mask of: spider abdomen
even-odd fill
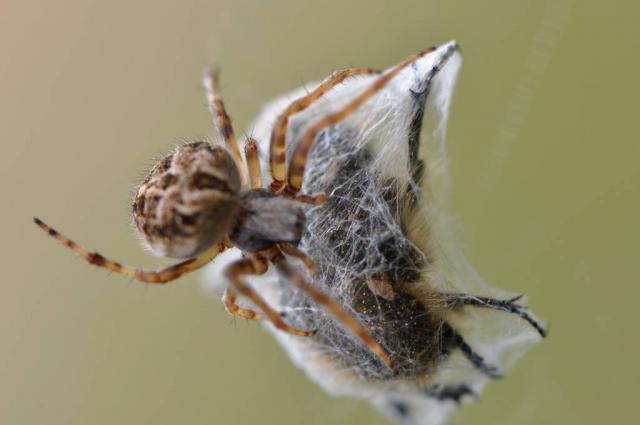
[[[154,166],[138,190],[133,203],[133,219],[138,232],[154,253],[162,256],[176,258],[189,258],[197,255],[216,243],[221,242],[234,221],[238,203],[238,195],[240,188],[240,178],[237,168],[230,155],[222,146],[201,142],[192,142],[181,146]]]

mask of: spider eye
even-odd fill
[[[140,236],[155,254],[175,258],[189,258],[197,255],[213,245],[222,241],[235,220],[240,186],[240,178],[238,170],[231,156],[222,146],[201,142],[194,142],[183,145],[167,156],[154,166],[138,190],[133,203],[133,219]]]

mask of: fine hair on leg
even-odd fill
[[[255,257],[251,258],[244,258],[236,261],[227,266],[225,273],[236,291],[253,302],[272,323],[278,329],[285,332],[300,336],[311,336],[315,334],[315,330],[307,331],[293,328],[286,324],[279,313],[269,306],[267,302],[252,288],[244,282],[241,276],[261,274],[267,271],[268,265],[267,260],[260,258]]]
[[[432,48],[413,55],[383,75],[374,80],[363,92],[337,111],[329,114],[321,118],[314,124],[301,136],[300,141],[296,144],[290,161],[285,192],[291,195],[299,192],[303,184],[304,173],[308,156],[317,136],[322,130],[343,120],[359,108],[364,103],[380,91],[397,75],[404,69],[427,54],[433,52],[436,48]],[[437,67],[442,67],[456,50],[452,48],[446,52],[441,59]]]
[[[243,182],[247,181],[246,173],[238,145],[233,128],[231,119],[226,111],[224,103],[220,94],[219,81],[219,70],[212,68],[206,68],[203,73],[203,85],[205,89],[208,107],[212,115],[213,123],[214,127],[218,130],[240,172]]]
[[[245,154],[247,168],[249,176],[250,187],[253,189],[258,189],[263,187],[258,145],[255,139],[251,137],[247,137],[245,140],[244,150]]]
[[[281,113],[273,127],[270,143],[270,172],[272,179],[272,190],[276,191],[281,188],[286,177],[286,151],[285,140],[289,122],[291,116],[306,109],[325,94],[348,78],[357,75],[366,75],[378,73],[380,71],[370,68],[351,68],[335,72],[311,92],[304,96],[294,101]]]
[[[80,255],[89,263],[126,276],[135,280],[146,283],[163,284],[170,282],[182,276],[200,268],[212,261],[218,254],[226,249],[225,244],[216,244],[198,256],[181,262],[163,269],[155,271],[146,270],[124,265],[118,262],[108,259],[96,252],[89,251],[63,235],[37,218],[33,218],[35,223],[52,237],[62,243],[70,249]]]

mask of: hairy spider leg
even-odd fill
[[[254,189],[262,188],[263,186],[259,156],[259,150],[255,139],[251,137],[247,137],[245,141],[244,150],[247,163],[247,167],[249,175],[249,180],[251,188]]]
[[[223,296],[223,302],[227,310],[230,314],[242,317],[249,320],[261,320],[265,317],[251,309],[248,309],[238,306],[236,302],[238,293],[234,286],[228,286]],[[253,268],[246,267],[244,271],[246,273],[242,273],[243,270],[239,270],[240,275],[263,275],[268,269],[268,264],[261,262],[253,263]]]
[[[492,309],[502,311],[516,315],[527,322],[544,338],[547,334],[547,330],[537,321],[525,311],[528,308],[514,303],[522,297],[522,295],[516,297],[508,300],[502,300],[485,297],[475,296],[464,294],[441,294],[446,298],[447,306],[461,306],[465,305]]]
[[[244,185],[247,181],[247,176],[233,128],[231,120],[225,109],[224,103],[220,95],[219,82],[219,71],[214,69],[205,69],[203,76],[203,84],[207,99],[208,106],[213,118],[213,125],[217,128],[238,168]]]
[[[392,370],[394,370],[393,363],[389,355],[386,351],[367,331],[362,325],[337,302],[324,293],[313,286],[293,267],[288,262],[284,256],[280,254],[271,259],[278,269],[285,276],[289,277],[292,283],[300,289],[305,292],[316,302],[324,307],[330,312],[348,329],[355,335],[373,352]]]
[[[502,376],[498,369],[494,366],[487,364],[483,358],[472,349],[464,339],[451,325],[444,321],[443,328],[443,335],[446,342],[452,346],[460,350],[464,355],[480,372],[493,379],[500,379]]]
[[[385,74],[379,77],[367,88],[359,95],[341,109],[320,119],[307,130],[295,147],[289,166],[286,185],[284,191],[290,195],[298,194],[303,184],[304,173],[308,156],[317,136],[322,130],[343,120],[356,110],[364,103],[381,90],[398,74],[404,69],[425,55],[436,50],[436,48],[431,48],[411,56]],[[443,54],[438,64],[434,65],[434,69],[441,69],[458,47],[454,45]]]
[[[300,202],[312,205],[322,205],[326,200],[326,195],[321,193],[321,194],[312,195],[300,194],[296,194],[294,198],[293,199]]]
[[[272,179],[271,190],[275,192],[282,188],[286,175],[286,149],[285,140],[289,122],[291,116],[306,109],[312,104],[333,88],[351,76],[373,74],[381,72],[371,68],[348,68],[334,73],[310,93],[292,102],[279,116],[273,128],[270,141],[270,172]]]
[[[259,154],[259,148],[255,139],[251,137],[247,137],[245,141],[244,150],[247,163],[247,167],[249,174],[249,180],[252,189],[256,189],[263,188],[263,184]],[[297,194],[294,199],[300,202],[312,205],[322,205],[326,200],[326,195],[324,194],[309,195],[303,194]]]
[[[52,237],[62,243],[73,251],[79,254],[87,261],[92,264],[126,276],[141,282],[159,284],[165,284],[202,267],[214,259],[218,254],[227,248],[224,244],[216,244],[209,249],[198,256],[181,262],[163,269],[155,271],[146,270],[124,265],[118,262],[107,259],[97,252],[91,252],[61,234],[37,218],[34,218],[34,222],[42,229]]]
[[[250,320],[261,320],[265,317],[253,310],[240,307],[236,302],[237,298],[237,294],[236,290],[232,287],[228,287],[225,291],[222,300],[228,313],[237,316]]]
[[[293,257],[297,258],[302,261],[308,270],[311,276],[315,275],[317,270],[316,265],[313,259],[307,254],[293,245],[288,243],[282,243],[278,245],[278,246],[282,252]]]
[[[271,308],[263,298],[252,288],[243,281],[242,276],[247,275],[263,274],[268,268],[268,260],[257,257],[252,258],[244,258],[229,264],[225,270],[225,274],[229,279],[235,290],[253,302],[272,323],[279,330],[292,334],[300,336],[312,336],[317,332],[314,330],[306,331],[293,328],[285,323],[278,312]]]

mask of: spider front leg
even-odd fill
[[[247,137],[245,141],[244,150],[247,163],[247,168],[249,175],[250,188],[257,189],[263,188],[263,184],[259,154],[259,149],[256,140],[251,137]],[[322,193],[315,195],[297,194],[293,199],[300,202],[312,205],[322,205],[326,200],[326,195]]]
[[[280,254],[271,259],[280,272],[285,276],[289,277],[292,283],[300,289],[305,292],[316,302],[321,305],[334,315],[341,323],[355,335],[392,370],[394,370],[393,363],[389,355],[385,350],[367,331],[362,325],[337,302],[321,291],[306,281],[306,280],[295,268],[290,265],[284,256]],[[291,254],[296,256],[298,254]]]
[[[222,99],[220,94],[218,74],[218,70],[206,69],[203,74],[203,84],[206,94],[208,106],[213,118],[213,123],[220,133],[236,164],[240,172],[243,182],[247,181],[246,173],[238,145],[233,128],[231,119],[227,113]]]
[[[319,133],[326,128],[336,124],[342,121],[355,111],[364,103],[380,91],[397,75],[403,70],[427,54],[434,51],[435,47],[413,55],[374,81],[360,94],[340,109],[335,112],[331,113],[320,119],[307,130],[302,136],[299,143],[295,147],[289,166],[286,185],[284,191],[290,195],[298,194],[303,184],[303,178],[308,156]],[[438,70],[442,68],[457,49],[455,46],[445,52],[433,69]]]
[[[212,261],[218,254],[226,249],[225,244],[216,244],[198,256],[157,271],[150,271],[124,265],[118,262],[107,259],[97,252],[92,252],[84,248],[61,234],[37,218],[33,218],[35,223],[52,237],[62,243],[70,249],[80,255],[91,264],[124,275],[128,277],[145,283],[164,284],[172,281],[182,276],[200,268]]]
[[[259,157],[259,152],[256,140],[251,137],[247,137],[245,141],[244,150],[246,159],[250,185],[252,189],[258,189],[263,187],[260,162]]]
[[[268,262],[261,258],[254,257],[250,258],[244,258],[236,261],[227,266],[225,273],[233,287],[238,292],[253,302],[272,323],[278,329],[285,332],[300,336],[313,336],[317,331],[308,331],[296,329],[291,327],[285,323],[278,312],[272,309],[262,297],[252,288],[244,282],[241,276],[261,274],[267,271],[268,267]]]
[[[276,192],[283,186],[286,173],[286,166],[285,162],[286,150],[285,140],[289,122],[291,116],[306,109],[312,104],[333,88],[351,76],[379,73],[379,71],[369,68],[349,68],[333,74],[310,93],[292,102],[279,116],[275,124],[271,135],[270,144],[270,171],[272,179],[271,187],[272,191]]]

